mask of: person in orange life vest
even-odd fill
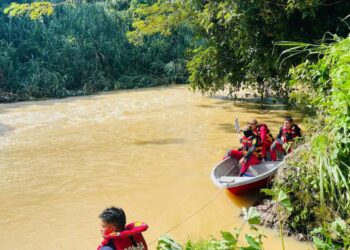
[[[270,147],[274,140],[274,139],[268,128],[266,124],[258,124],[257,120],[255,118],[248,123],[249,126],[252,130],[254,134],[260,137],[262,145],[262,155],[266,160],[266,152],[270,150]]]
[[[101,233],[104,239],[100,245],[98,246],[97,250],[130,250],[134,249],[141,250],[147,250],[147,245],[142,235],[142,232],[147,230],[148,226],[141,222],[137,222],[126,225],[126,217],[124,212],[122,208],[111,207],[106,209],[98,216],[101,220]]]
[[[242,131],[244,135],[242,136],[241,140],[241,144],[242,146],[237,150],[229,150],[224,158],[230,157],[234,158],[238,160],[241,167],[241,169],[239,173],[239,176],[243,176],[244,174],[251,165],[255,165],[260,164],[261,160],[262,160],[261,147],[261,141],[259,137],[255,135],[254,135],[253,131],[248,127],[250,126],[246,126]]]
[[[277,159],[277,152],[281,152],[283,154],[289,153],[293,150],[290,148],[290,144],[294,141],[296,137],[302,137],[302,132],[299,126],[293,122],[293,118],[291,116],[287,116],[286,118],[285,116],[284,124],[280,129],[275,141],[272,144],[270,148],[271,158],[272,160],[276,161]],[[289,148],[287,153],[286,150],[287,148]]]

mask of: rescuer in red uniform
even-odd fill
[[[280,129],[275,141],[272,143],[270,152],[272,160],[277,160],[277,152],[279,152],[285,155],[286,153],[290,153],[292,150],[290,146],[292,142],[294,142],[296,137],[302,137],[302,132],[300,128],[297,124],[295,124],[292,117],[291,116],[287,116],[284,121],[284,124]]]
[[[254,134],[260,137],[262,145],[262,155],[265,160],[266,158],[266,152],[268,152],[270,151],[270,147],[274,140],[274,139],[271,133],[266,124],[261,123],[259,124],[255,118],[248,123],[249,126],[252,130]]]
[[[238,160],[241,167],[241,169],[239,173],[239,176],[243,176],[247,169],[252,165],[259,165],[262,159],[261,146],[261,141],[259,137],[255,135],[254,135],[253,131],[248,127],[250,126],[246,126],[242,131],[244,135],[242,136],[241,141],[241,145],[242,145],[239,149],[235,150],[229,150],[227,154],[225,155],[224,159],[228,157],[230,157],[234,158]]]
[[[101,220],[101,233],[104,239],[100,245],[98,246],[97,250],[128,250],[132,249],[143,250],[147,250],[147,245],[142,235],[142,232],[147,230],[148,226],[141,222],[136,222],[126,225],[126,217],[124,211],[120,208],[112,207],[104,210],[99,216]]]

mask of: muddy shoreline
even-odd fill
[[[257,210],[260,215],[261,223],[264,227],[270,228],[272,229],[279,230],[280,224],[279,226],[279,221],[277,207],[277,203],[269,196],[262,194],[259,198],[253,205]],[[299,241],[312,241],[311,236],[302,232],[295,231],[295,229],[290,228],[287,223],[289,219],[287,214],[283,211],[281,211],[281,217],[283,224],[283,231],[284,235],[291,237]],[[287,164],[287,162],[292,156],[291,154],[286,156],[282,165],[278,170],[274,180],[279,180],[285,181],[286,172],[289,171],[294,170],[294,167]],[[295,152],[302,150],[308,149],[311,145],[305,144],[299,147]]]

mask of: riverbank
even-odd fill
[[[286,192],[291,203],[291,211],[284,210],[276,201],[263,196],[254,205],[261,217],[261,224],[269,228],[278,229],[282,226],[284,234],[292,237],[300,241],[312,241],[314,245],[317,249],[347,249],[350,245],[350,240],[349,236],[350,226],[349,211],[346,207],[346,196],[342,196],[342,190],[345,194],[347,185],[340,185],[339,182],[346,182],[347,178],[337,172],[337,169],[331,166],[327,162],[327,155],[314,157],[313,144],[319,135],[314,135],[310,137],[306,136],[306,143],[300,146],[290,154],[285,157],[284,163],[279,169],[273,182],[272,190],[275,192],[282,190]],[[323,187],[324,183],[333,185],[333,189],[328,189],[326,185],[324,190],[327,190],[327,197],[323,199]],[[321,145],[319,140],[317,146]],[[329,169],[322,169],[325,167],[329,167]]]
[[[112,93],[116,91],[124,90],[131,90],[151,88],[158,87],[168,87],[174,85],[184,85],[183,83],[177,84],[173,83],[167,84],[163,84],[159,83],[157,84],[153,84],[142,86],[130,86],[123,88],[119,85],[114,86],[106,90],[100,89],[96,89],[92,91],[86,91],[81,90],[71,91],[66,90],[65,95],[57,96],[43,96],[39,97],[32,96],[25,94],[18,93],[6,92],[0,89],[0,104],[3,103],[25,102],[32,101],[42,101],[59,99],[63,99],[71,97],[88,96],[101,94],[110,92]]]
[[[276,231],[279,230],[279,221],[278,217],[277,204],[274,200],[267,198],[263,198],[257,202],[253,205],[257,210],[261,217],[261,224],[262,226],[276,230]],[[311,237],[310,235],[306,235],[300,232],[295,232],[286,224],[284,224],[283,228],[283,232],[285,236],[291,237],[299,241],[311,241]],[[282,220],[284,221],[288,220],[288,216],[286,214],[282,214]]]
[[[32,20],[23,13],[17,17],[5,14],[3,9],[12,1],[1,4],[0,9],[0,54],[0,102],[26,101],[41,100],[49,98],[62,98],[70,96],[87,95],[103,91],[165,85],[169,83],[188,83],[188,73],[186,68],[185,51],[192,48],[191,33],[185,29],[167,37],[157,36],[145,40],[144,45],[134,46],[127,40],[127,33],[132,26],[134,10],[126,0],[123,11],[106,2],[81,3],[74,7],[64,4],[55,6],[53,15],[42,17],[45,21]]]
[[[291,237],[299,241],[312,241],[312,236],[304,230],[299,231],[294,229],[290,226],[291,222],[292,222],[289,217],[289,214],[282,210],[282,211],[279,215],[278,210],[278,203],[270,197],[265,195],[261,195],[260,199],[257,200],[253,205],[257,210],[260,216],[262,226],[276,230],[279,230],[280,226],[281,226],[280,221],[281,220],[283,228],[283,234],[289,237]],[[285,161],[278,170],[275,177],[279,182],[283,182],[287,181],[285,178],[286,172],[297,171],[293,166],[288,165],[288,159],[294,157],[290,154],[285,157]],[[302,145],[301,149],[305,151],[306,146]],[[297,151],[300,150],[300,148],[295,150]]]

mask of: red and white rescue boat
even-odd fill
[[[229,157],[221,162],[212,169],[211,178],[215,185],[219,187],[227,189],[234,194],[239,195],[244,193],[250,190],[260,188],[266,186],[270,182],[280,165],[281,165],[282,161],[264,161],[257,165],[253,165],[249,167],[245,174],[247,176],[237,176],[240,170],[240,167],[237,160],[233,158]]]

